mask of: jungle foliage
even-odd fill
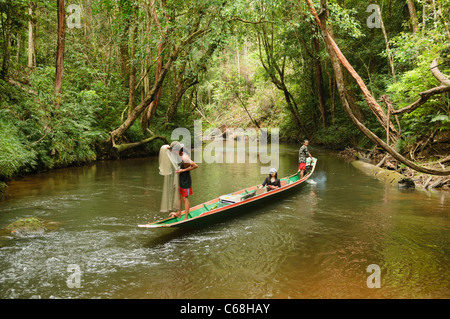
[[[6,180],[20,174],[85,163],[104,158],[154,154],[176,127],[192,128],[194,119],[202,119],[204,129],[215,127],[279,127],[283,141],[295,141],[308,137],[316,143],[333,148],[352,146],[370,148],[374,145],[354,126],[341,106],[332,65],[319,30],[303,0],[259,0],[253,1],[195,0],[0,0],[0,180]],[[450,2],[442,0],[381,0],[375,1],[331,0],[327,2],[328,25],[339,47],[377,100],[387,94],[395,110],[413,103],[419,94],[440,84],[430,71],[431,61],[438,59],[441,73],[450,74],[450,39],[449,24]],[[394,147],[412,158],[444,157],[450,138],[450,100],[447,92],[432,96],[423,106],[392,120],[401,134]],[[377,122],[353,79],[345,72],[345,85],[354,115],[383,140],[387,133]],[[63,69],[61,90],[55,90],[57,68]],[[65,8],[64,25],[58,25],[58,10]],[[381,16],[377,15],[370,5],[379,5]],[[122,151],[118,145],[139,145]],[[321,0],[313,2],[319,12]],[[63,54],[63,61],[57,60],[58,52]],[[64,39],[64,46],[57,45]]]

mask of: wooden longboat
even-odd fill
[[[313,174],[318,160],[314,159],[313,163],[307,167],[306,173],[304,177],[300,179],[300,171],[290,176],[280,179],[281,183],[281,187],[277,189],[269,191],[265,188],[258,188],[259,184],[230,194],[225,195],[195,206],[190,209],[188,220],[184,219],[185,215],[183,210],[180,218],[174,217],[167,218],[154,222],[137,226],[143,228],[197,227],[212,223],[220,218],[235,216],[236,214],[248,212],[252,208],[262,205],[267,205],[273,203],[280,198],[300,189]],[[231,197],[235,199],[241,197],[239,202],[228,202],[227,199]]]

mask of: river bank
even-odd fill
[[[404,176],[412,179],[418,188],[427,189],[438,189],[450,191],[450,178],[437,176],[432,176],[416,172],[401,164],[399,165],[397,161],[377,148],[372,150],[356,148],[352,147],[340,148],[333,145],[318,145],[322,149],[333,152],[336,156],[344,158],[349,161],[359,159],[366,161],[385,169],[396,171]],[[115,161],[125,159],[150,157],[158,155],[158,151],[163,142],[157,141],[150,147],[143,147],[134,149],[128,152],[124,152],[120,157],[106,157],[98,154],[95,160],[79,163],[75,163],[50,169],[37,169],[24,173],[15,175],[8,179],[0,182],[0,202],[4,199],[10,181],[20,180],[26,176],[37,174],[63,168],[87,166],[99,161]],[[427,167],[438,169],[443,168],[450,160],[448,157],[445,161],[440,161],[432,162],[428,159]],[[280,141],[280,143],[297,144],[300,148],[300,142],[296,140],[289,139]]]
[[[358,160],[362,160],[384,169],[395,171],[412,180],[413,180],[417,188],[426,189],[439,189],[447,191],[450,191],[450,177],[435,176],[419,173],[400,163],[390,155],[377,148],[371,150],[348,147],[336,153],[340,157],[347,159],[349,161]],[[450,158],[447,157],[441,160],[432,161],[432,158],[429,157],[424,159],[421,165],[437,170],[450,169],[444,165],[450,163]]]

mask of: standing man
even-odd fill
[[[192,189],[192,185],[190,173],[191,170],[198,168],[198,165],[190,159],[189,155],[185,152],[183,144],[175,144],[172,148],[173,151],[178,151],[179,161],[179,168],[176,172],[179,176],[180,207],[177,213],[171,213],[170,216],[180,218],[181,216],[181,202],[185,203],[184,204],[185,212],[185,221],[188,217],[190,208],[189,200],[188,197],[193,194]]]
[[[311,154],[309,152],[307,148],[308,144],[309,144],[309,140],[305,139],[299,151],[299,162],[300,178],[303,178],[304,172],[306,168],[306,159],[309,155],[312,161],[313,158]]]

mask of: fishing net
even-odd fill
[[[176,157],[169,148],[169,145],[163,145],[160,150],[159,155],[159,173],[164,176],[163,188],[161,205],[160,212],[171,212],[178,211],[180,207],[179,188],[179,176],[175,172],[178,168],[177,160]]]

